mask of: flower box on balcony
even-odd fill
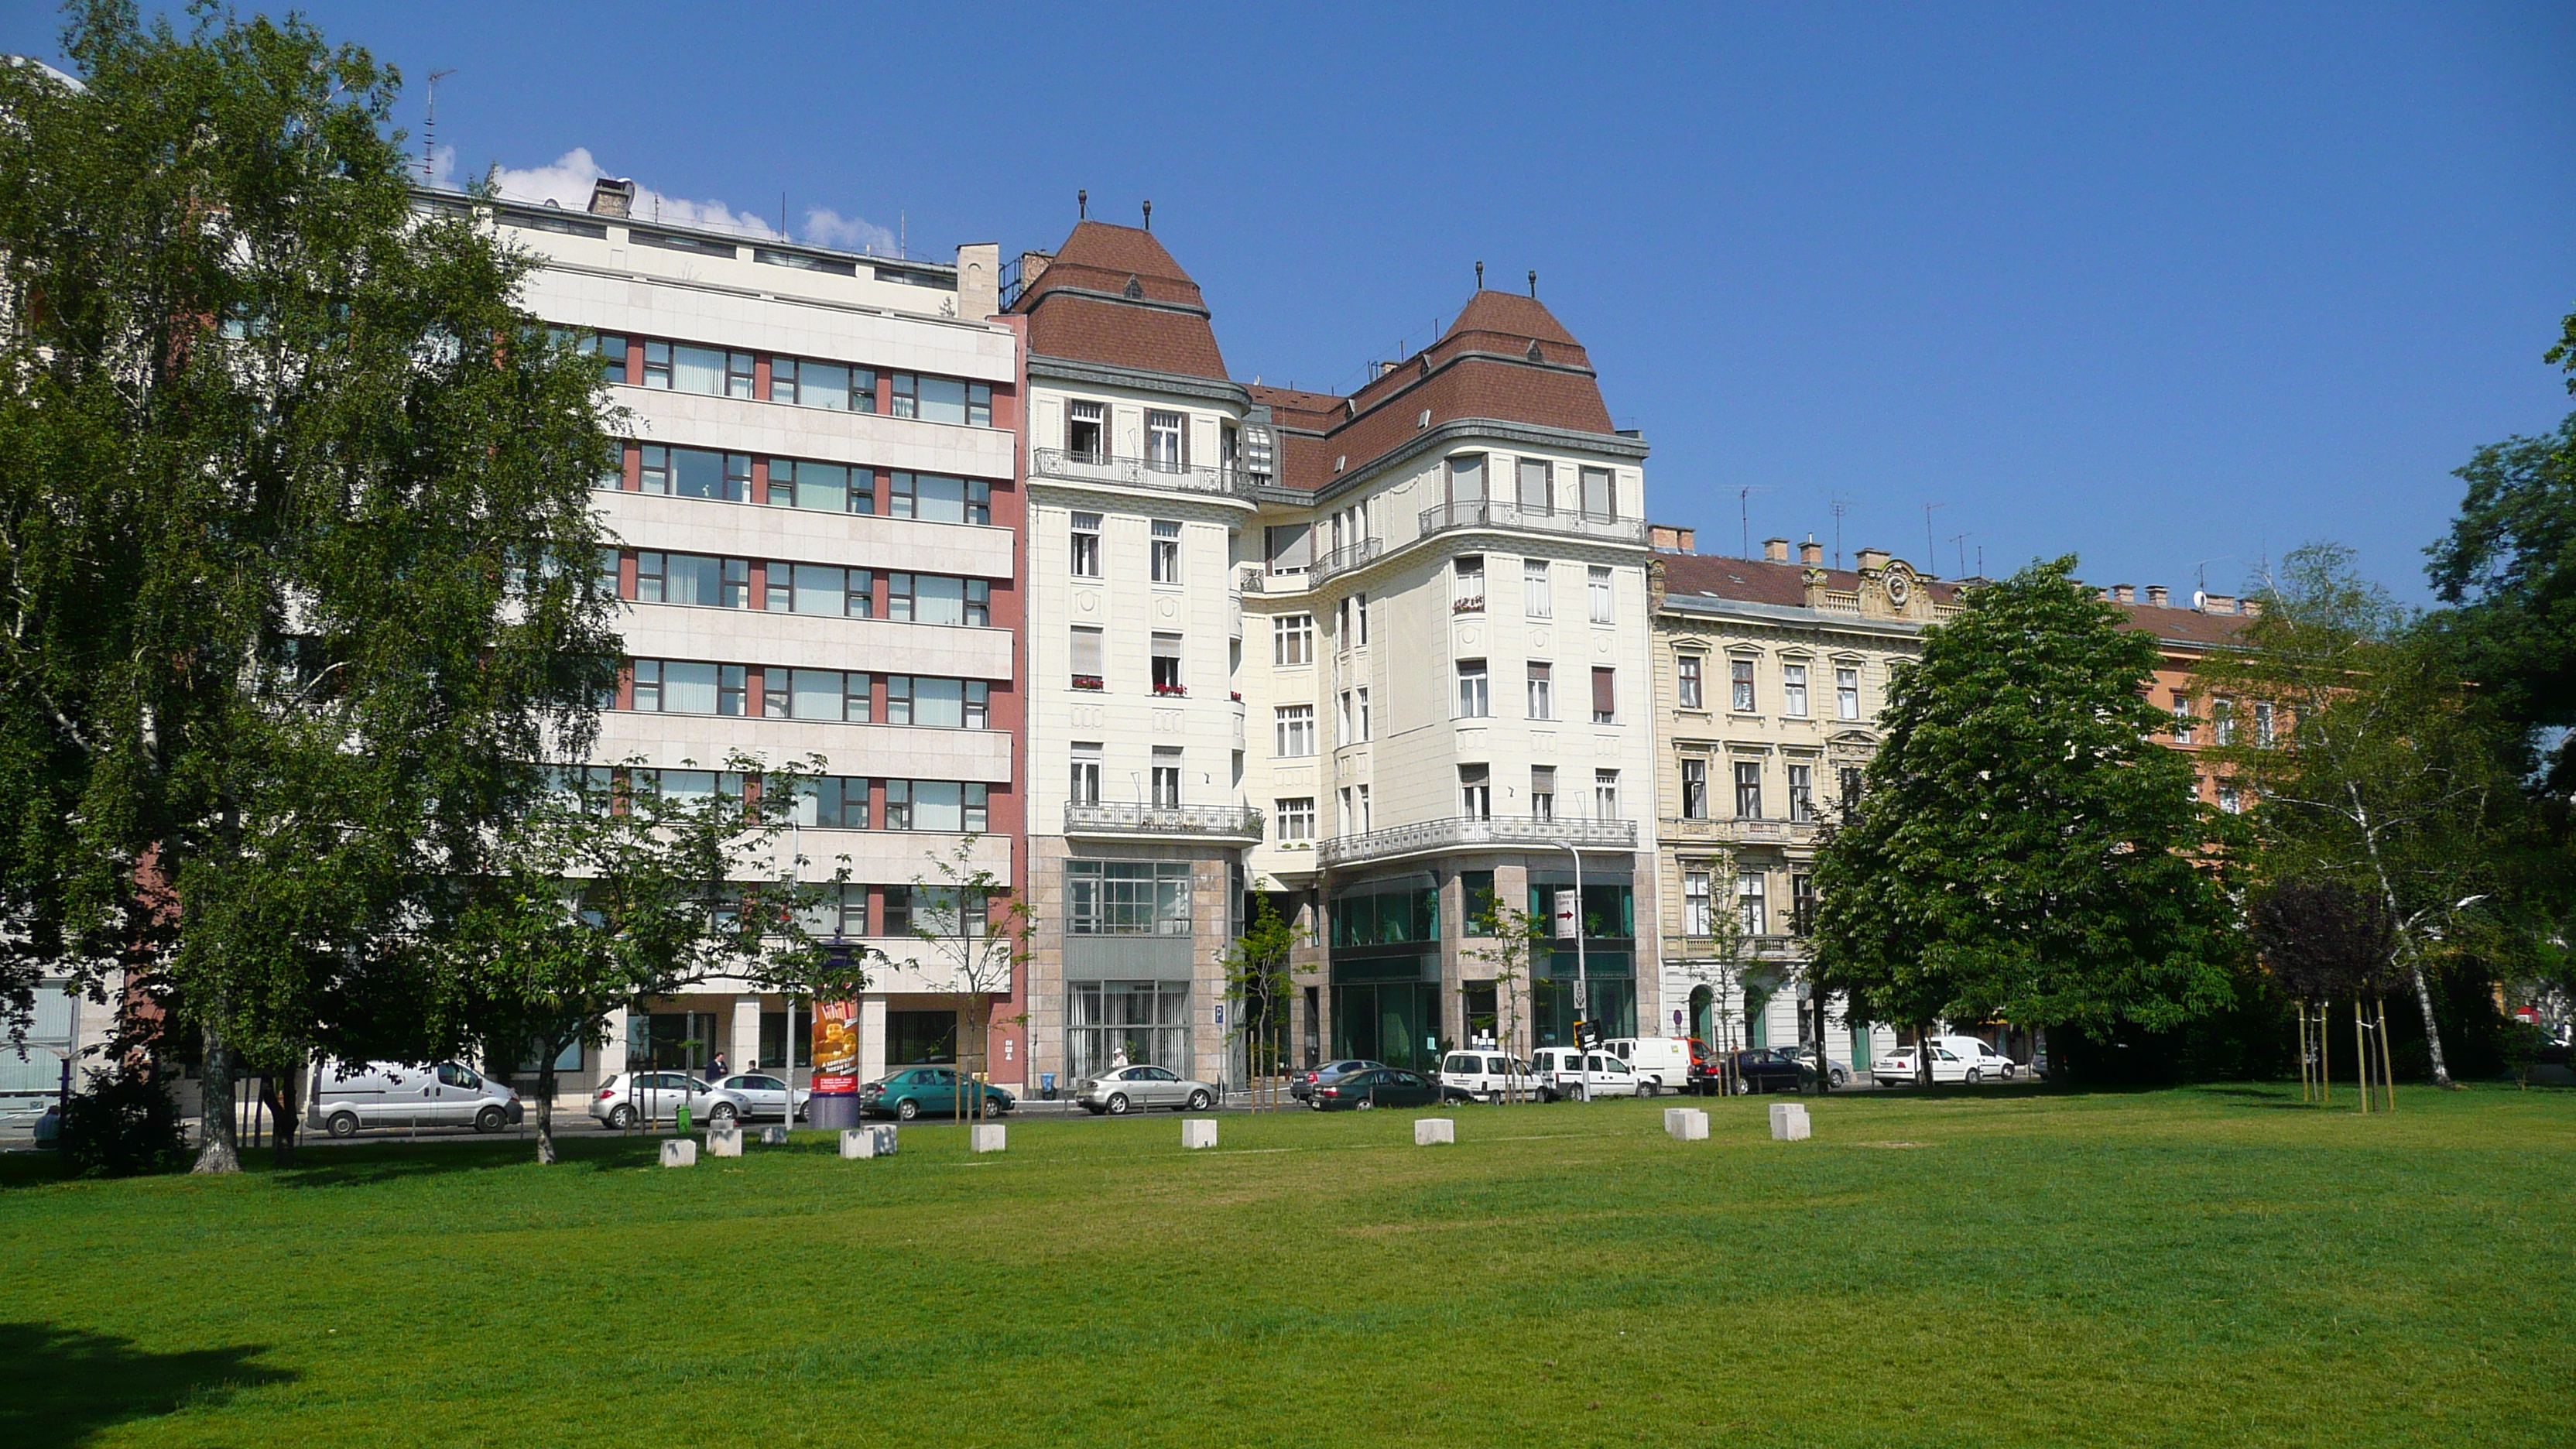
[[[1237,703],[1243,703],[1243,694],[1239,691],[1230,691],[1231,701]]]
[[[1482,613],[1485,608],[1485,600],[1483,596],[1458,599],[1453,602],[1453,613]]]
[[[1155,685],[1153,691],[1158,697],[1185,697],[1187,693],[1186,687],[1178,685]]]
[[[1102,676],[1076,674],[1071,677],[1071,687],[1076,689],[1098,691],[1105,688]]]

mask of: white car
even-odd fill
[[[1960,1080],[1971,1084],[1989,1080],[2012,1081],[2024,1070],[2014,1059],[1980,1038],[1950,1035],[1933,1038],[1933,1043],[1953,1054],[1964,1065]]]
[[[598,1089],[588,1105],[588,1114],[618,1130],[627,1130],[640,1122],[653,1123],[674,1120],[680,1107],[687,1106],[695,1120],[706,1121],[715,1093],[710,1084],[684,1071],[618,1073]]]
[[[1443,1058],[1439,1078],[1442,1088],[1462,1091],[1488,1103],[1511,1100],[1531,1101],[1538,1099],[1538,1082],[1528,1065],[1493,1047],[1452,1051]]]
[[[1580,1101],[1592,1098],[1639,1096],[1642,1083],[1639,1075],[1617,1056],[1601,1051],[1584,1052],[1575,1048],[1550,1047],[1537,1050],[1531,1065],[1542,1101],[1565,1099]]]
[[[1933,1083],[1977,1084],[1988,1080],[2012,1080],[2020,1071],[2019,1065],[1978,1038],[1934,1037],[1928,1045]],[[1909,1085],[1919,1081],[1918,1047],[1905,1044],[1871,1063],[1871,1076],[1881,1086]]]
[[[743,1073],[729,1076],[713,1086],[705,1112],[708,1122],[720,1125],[742,1120],[784,1119],[789,1095],[788,1083],[777,1077],[760,1073]],[[794,1089],[793,1098],[795,1116],[804,1116],[810,1092],[805,1089]]]

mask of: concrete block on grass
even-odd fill
[[[1416,1145],[1456,1144],[1454,1119],[1425,1118],[1416,1120],[1414,1133]]]
[[[1706,1140],[1709,1135],[1708,1117],[1704,1110],[1693,1108],[1668,1108],[1663,1113],[1665,1130],[1675,1139],[1681,1141]]]
[[[760,1142],[765,1146],[787,1145],[790,1139],[788,1129],[783,1126],[769,1126],[761,1129]]]
[[[1185,1149],[1214,1148],[1218,1143],[1218,1123],[1212,1119],[1185,1119],[1182,1124],[1182,1144]]]
[[[1006,1125],[995,1123],[974,1124],[970,1129],[970,1150],[975,1153],[1000,1152],[1006,1149]]]
[[[844,1159],[867,1159],[894,1155],[897,1149],[897,1129],[891,1126],[866,1126],[844,1130],[841,1134],[841,1154]]]
[[[697,1163],[698,1147],[694,1140],[685,1138],[663,1139],[660,1144],[660,1164],[664,1167],[682,1167],[693,1166]]]
[[[1785,1141],[1809,1140],[1810,1124],[1808,1113],[1801,1103],[1775,1103],[1770,1106],[1771,1134],[1774,1140]]]
[[[743,1152],[742,1135],[739,1126],[714,1126],[706,1130],[706,1143],[708,1154],[713,1157],[741,1157]]]

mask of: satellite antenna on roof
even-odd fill
[[[454,68],[431,72],[428,78],[426,101],[426,116],[424,126],[424,153],[422,165],[424,180],[429,179],[434,169],[435,101],[435,88],[440,79],[458,73]]]

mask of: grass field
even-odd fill
[[[1712,1141],[1674,1143],[1649,1104],[1459,1109],[1456,1148],[1413,1148],[1409,1114],[1227,1116],[1220,1151],[1183,1153],[1175,1119],[1012,1123],[1008,1154],[970,1158],[958,1127],[908,1127],[895,1160],[843,1163],[825,1136],[686,1171],[652,1168],[650,1140],[574,1141],[562,1167],[527,1166],[522,1144],[470,1143],[315,1150],[291,1173],[62,1185],[25,1154],[0,1163],[0,1444],[710,1445],[1478,1446],[2567,1445],[2576,1404],[2576,1091],[2409,1092],[2394,1118],[2317,1112],[2270,1086],[2127,1095],[1847,1096],[1814,1103],[1815,1141],[1770,1143],[1761,1099],[1712,1103]]]

